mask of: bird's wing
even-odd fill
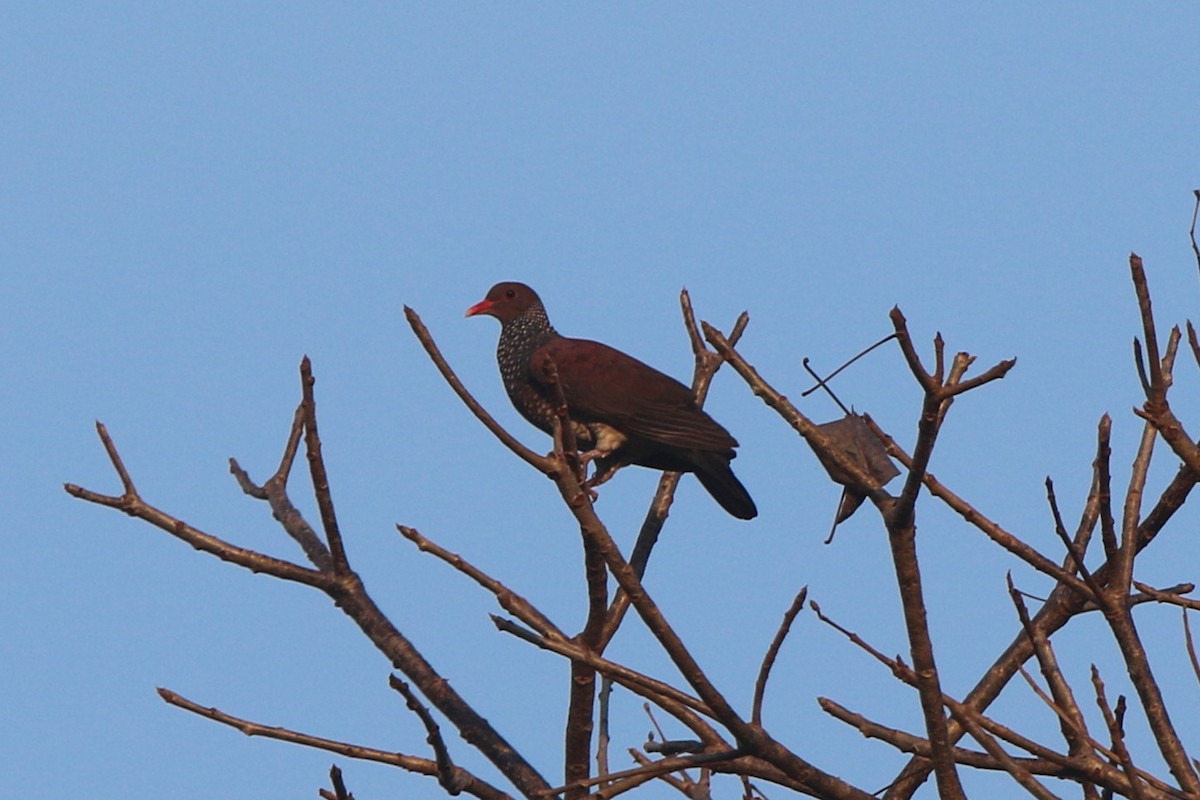
[[[531,360],[530,371],[534,381],[544,388],[548,385],[546,358],[552,360],[557,370],[571,417],[581,422],[603,422],[630,436],[646,439],[666,446],[700,450],[729,451],[738,444],[731,435],[696,405],[690,389],[667,375],[615,349],[594,341],[556,337],[538,349]]]

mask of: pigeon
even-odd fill
[[[695,474],[706,490],[725,511],[737,518],[748,520],[758,515],[754,502],[729,465],[738,443],[731,434],[698,406],[690,388],[633,357],[596,341],[563,337],[552,327],[537,292],[520,282],[501,282],[491,288],[484,299],[467,309],[466,316],[490,315],[499,320],[502,326],[497,349],[497,360],[506,392],[517,411],[537,428],[552,434],[555,420],[554,392],[547,375],[547,359],[554,364],[583,462],[595,461],[596,470],[587,487],[602,484],[619,468],[628,465]]]

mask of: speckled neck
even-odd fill
[[[530,363],[534,353],[542,344],[558,335],[550,323],[544,308],[540,303],[535,303],[520,315],[503,324],[497,348],[497,359],[504,385],[511,400],[526,418],[544,430],[548,430],[550,425],[549,415],[551,411],[543,399],[537,396],[530,383]]]

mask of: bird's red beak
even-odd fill
[[[493,307],[494,303],[487,299],[483,300],[467,309],[465,316],[470,317],[486,313]]]

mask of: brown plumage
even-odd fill
[[[692,391],[678,381],[619,351],[598,342],[563,337],[552,328],[537,293],[523,283],[507,282],[494,285],[484,300],[467,309],[467,316],[485,314],[498,318],[502,327],[496,354],[505,388],[516,409],[530,422],[549,434],[553,429],[552,394],[543,369],[546,356],[554,363],[579,445],[589,450],[584,455],[597,461],[592,486],[602,482],[616,469],[629,463],[662,470],[694,473],[709,493],[727,512],[741,519],[752,519],[757,513],[753,500],[729,467],[738,442],[696,404]]]

